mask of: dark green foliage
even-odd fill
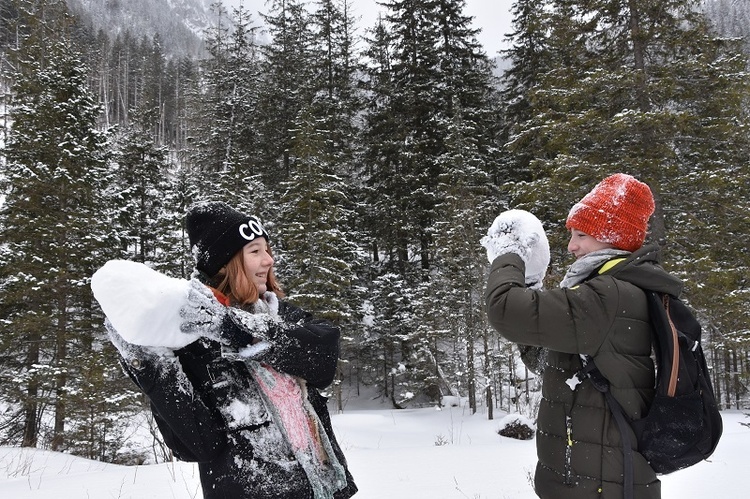
[[[101,218],[100,190],[106,178],[106,136],[96,126],[100,107],[86,87],[87,70],[66,36],[68,26],[63,4],[51,1],[34,5],[34,15],[26,18],[28,33],[14,56],[16,74],[3,180],[0,274],[5,312],[1,336],[8,347],[2,369],[2,400],[21,402],[21,412],[10,414],[3,422],[15,429],[6,436],[12,443],[32,446],[40,442],[59,450],[66,447],[66,424],[75,421],[80,367],[70,360],[88,356],[92,345],[88,338],[93,326],[88,278],[112,242],[105,219]],[[44,418],[54,420],[52,428],[40,434],[40,427]]]
[[[498,434],[505,437],[521,440],[529,440],[534,437],[535,431],[527,425],[516,419],[507,424],[498,431]]]

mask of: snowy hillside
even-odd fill
[[[165,52],[174,55],[199,55],[203,47],[202,39],[205,29],[209,26],[212,15],[210,9],[213,0],[67,0],[70,9],[86,23],[92,24],[94,34],[101,30],[109,35],[111,40],[127,31],[136,39],[146,38],[151,40],[157,33],[161,38]]]
[[[530,481],[535,465],[534,440],[520,441],[497,436],[496,431],[502,420],[489,421],[484,414],[470,415],[462,406],[453,408],[404,410],[370,409],[349,410],[333,417],[334,427],[360,490],[355,499],[534,499]],[[27,449],[0,447],[0,497],[18,499],[74,499],[97,498],[140,499],[201,499],[197,466],[189,463],[174,463],[133,467],[126,467],[85,460],[70,455]],[[750,421],[748,417],[738,411],[724,412],[725,434],[712,459],[662,478],[663,499],[688,499],[700,497],[735,499],[746,497],[747,480],[746,473],[750,466],[750,428],[740,425]]]

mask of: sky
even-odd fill
[[[466,7],[465,14],[474,18],[474,26],[483,30],[477,37],[479,42],[483,45],[488,56],[494,57],[499,50],[505,47],[504,36],[510,31],[512,18],[510,10],[514,0],[466,0]],[[362,30],[374,26],[378,14],[384,8],[377,4],[377,0],[350,0],[354,11],[354,15],[361,18],[359,25]],[[242,2],[243,6],[255,16],[257,12],[266,12],[266,0],[224,0],[226,5],[235,6]]]
[[[496,420],[489,420],[481,410],[472,416],[465,405],[455,407],[394,410],[382,407],[347,409],[342,413],[332,415],[333,426],[359,490],[354,499],[535,499],[530,482],[536,462],[534,440],[521,441],[499,436],[496,432],[507,416],[496,411]],[[127,467],[86,460],[66,454],[30,449],[0,447],[0,497],[16,499],[201,499],[197,465],[181,462]],[[750,417],[738,411],[724,411],[724,435],[712,457],[687,469],[662,477],[662,499],[681,499],[704,498],[738,499],[747,496],[748,479],[747,473],[750,468],[750,428],[739,423],[750,423]]]

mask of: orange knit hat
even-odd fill
[[[632,252],[640,248],[644,243],[649,219],[655,208],[652,192],[648,186],[627,174],[617,173],[604,179],[598,184],[579,202],[573,206],[569,213],[566,223],[566,228],[579,230],[602,242],[611,244],[616,248]]]

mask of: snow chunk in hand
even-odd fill
[[[516,253],[524,260],[526,268],[525,277],[525,282],[535,288],[540,288],[550,261],[549,243],[542,224],[538,218],[527,210],[513,209],[501,213],[494,221],[488,230],[487,235],[481,239],[481,243],[487,250],[488,259],[491,264],[498,256],[509,253]]]
[[[180,310],[186,303],[189,290],[189,281],[170,277],[153,270],[140,263],[122,260],[110,260],[92,275],[91,286],[94,296],[114,328],[126,342],[144,346],[153,346],[179,349],[198,339],[200,335],[183,333],[180,329],[181,319]]]

